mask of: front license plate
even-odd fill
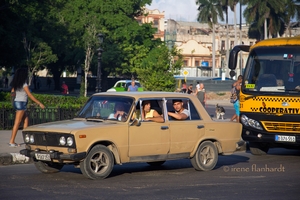
[[[291,142],[296,142],[296,136],[288,136],[280,135],[276,135],[275,137],[275,141]]]
[[[35,157],[37,160],[50,161],[51,161],[50,154],[45,154],[35,153]]]

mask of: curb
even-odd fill
[[[0,165],[5,165],[20,164],[24,164],[31,163],[32,160],[30,158],[23,155],[19,153],[1,153],[0,156]]]

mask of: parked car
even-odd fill
[[[208,171],[214,168],[218,160],[218,155],[227,155],[237,151],[237,144],[240,140],[242,127],[240,123],[225,121],[214,121],[199,101],[196,96],[181,93],[163,92],[117,92],[113,93],[99,93],[92,95],[74,119],[29,126],[22,133],[26,148],[20,151],[21,154],[32,158],[37,169],[44,173],[59,172],[64,165],[69,164],[79,167],[83,175],[91,179],[102,179],[109,176],[115,164],[120,165],[124,163],[145,162],[152,166],[158,166],[169,160],[188,158],[196,170]],[[164,119],[161,123],[145,120],[140,117],[142,105],[147,100],[152,108]],[[184,120],[177,120],[171,117],[169,112],[174,112],[173,102],[180,100],[190,116]]]
[[[129,86],[131,85],[131,80],[120,80],[116,82],[113,87],[107,90],[107,92],[118,92],[127,91]],[[135,83],[138,87],[138,91],[143,91],[143,89],[140,84],[139,81],[135,81]]]

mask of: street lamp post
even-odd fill
[[[176,33],[174,30],[173,33],[171,33],[168,31],[166,31],[164,36],[164,40],[169,50],[170,56],[171,57],[170,62],[170,69],[172,68],[173,60],[173,56],[171,55],[171,51],[174,46],[174,45],[176,41]]]
[[[102,50],[101,45],[103,42],[103,34],[99,33],[101,34],[98,34],[99,41],[100,47],[97,49],[98,53],[98,61],[97,76],[96,91],[96,93],[101,92],[102,88],[101,87],[101,61],[103,49]]]

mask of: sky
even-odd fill
[[[161,12],[165,11],[165,19],[173,19],[177,21],[197,21],[198,7],[196,4],[196,0],[152,0],[152,4],[147,6],[146,7],[151,10],[156,9],[157,9]],[[228,19],[229,24],[234,24],[233,12],[229,11],[229,21]],[[239,24],[239,5],[238,3],[237,10],[237,24]],[[244,19],[243,19],[242,23],[245,23]]]

